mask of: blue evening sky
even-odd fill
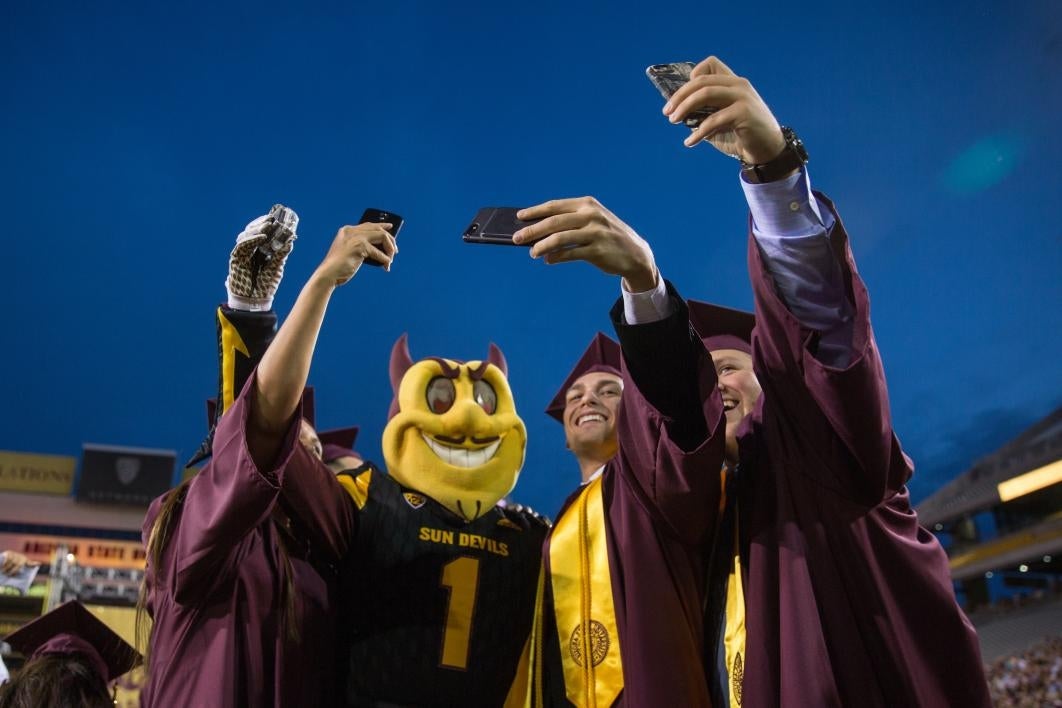
[[[361,424],[360,451],[375,459],[391,393],[386,373],[390,346],[406,330],[414,356],[481,358],[492,340],[503,348],[531,442],[516,497],[552,514],[578,477],[559,427],[541,411],[594,331],[604,328],[619,282],[582,263],[548,267],[518,249],[464,245],[459,236],[480,205],[525,205],[562,196],[594,195],[653,244],[661,270],[687,296],[748,308],[744,203],[735,163],[706,146],[683,148],[684,131],[660,115],[661,100],[642,72],[648,64],[718,55],[754,84],[782,122],[795,126],[808,145],[813,183],[837,201],[872,298],[874,323],[890,382],[895,426],[918,467],[910,488],[918,501],[1062,402],[1062,240],[1057,214],[1062,198],[1062,7],[1057,2],[723,3],[309,3],[302,7],[249,3],[44,3],[15,0],[2,5],[0,53],[4,321],[0,363],[0,449],[77,456],[83,442],[175,449],[184,460],[204,433],[203,401],[216,387],[213,308],[223,297],[228,252],[243,223],[282,201],[303,219],[276,307],[284,314],[339,228],[370,206],[401,212],[407,220],[393,272],[365,269],[333,298],[312,369],[321,427]]]

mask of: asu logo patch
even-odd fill
[[[416,493],[410,492],[406,492],[402,495],[409,506],[414,509],[420,509],[426,502],[426,497]]]
[[[611,643],[608,631],[602,623],[592,619],[588,622],[589,646],[590,660],[593,667],[602,663],[608,653]],[[569,642],[569,653],[577,666],[584,667],[583,644],[583,627],[580,623],[573,629]]]
[[[123,485],[127,486],[133,482],[137,477],[139,473],[141,465],[141,459],[134,457],[118,457],[115,463],[115,467],[118,480]]]

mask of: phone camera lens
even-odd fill
[[[469,233],[475,233],[477,232],[479,228],[479,224],[478,223],[474,223],[468,229]]]

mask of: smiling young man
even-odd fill
[[[623,389],[623,379],[617,371],[601,370],[583,374],[566,391],[563,418],[567,446],[578,461],[583,483],[588,482],[591,476],[614,456],[618,449],[616,425]]]
[[[691,322],[710,351],[727,420],[724,504],[711,560],[706,642],[718,655],[708,663],[714,706],[988,706],[989,700],[976,635],[955,601],[946,556],[935,538],[918,524],[905,486],[914,469],[893,431],[883,368],[870,324],[868,295],[853,262],[847,234],[832,203],[810,189],[804,148],[791,130],[781,128],[751,84],[714,57],[701,62],[664,109],[674,123],[705,107],[714,110],[685,141],[691,147],[706,139],[720,151],[743,160],[742,186],[750,207],[749,264],[756,315],[690,301]]]
[[[538,649],[532,705],[623,706],[706,706],[710,697],[703,669],[703,616],[707,545],[716,518],[704,509],[717,507],[720,487],[717,471],[722,464],[724,419],[720,401],[708,395],[716,382],[703,345],[691,332],[685,302],[658,274],[650,247],[634,231],[593,198],[556,200],[523,211],[520,218],[543,220],[517,234],[516,241],[535,241],[530,254],[552,263],[583,259],[606,273],[620,276],[622,297],[610,314],[622,347],[601,333],[596,335],[546,410],[563,425],[567,444],[580,469],[581,484],[566,500],[544,547],[544,586],[535,645]]]

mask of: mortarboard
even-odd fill
[[[53,654],[79,654],[85,657],[107,683],[126,673],[142,661],[141,655],[129,644],[79,602],[75,600],[66,603],[28,623],[6,637],[5,641],[30,660],[39,656]]]
[[[568,390],[578,378],[586,374],[597,372],[607,372],[621,377],[621,350],[619,344],[603,333],[598,331],[549,404],[546,409],[546,413],[558,421],[563,422],[563,415]]]
[[[317,434],[323,448],[322,461],[326,463],[345,456],[363,457],[354,450],[353,446],[359,431],[359,426],[352,426],[324,431],[317,430]],[[303,392],[303,416],[316,430],[314,388],[308,385]]]
[[[734,349],[751,355],[752,332],[755,324],[754,314],[748,312],[732,309],[690,299],[688,303],[690,321],[696,331],[709,351],[724,349]]]

